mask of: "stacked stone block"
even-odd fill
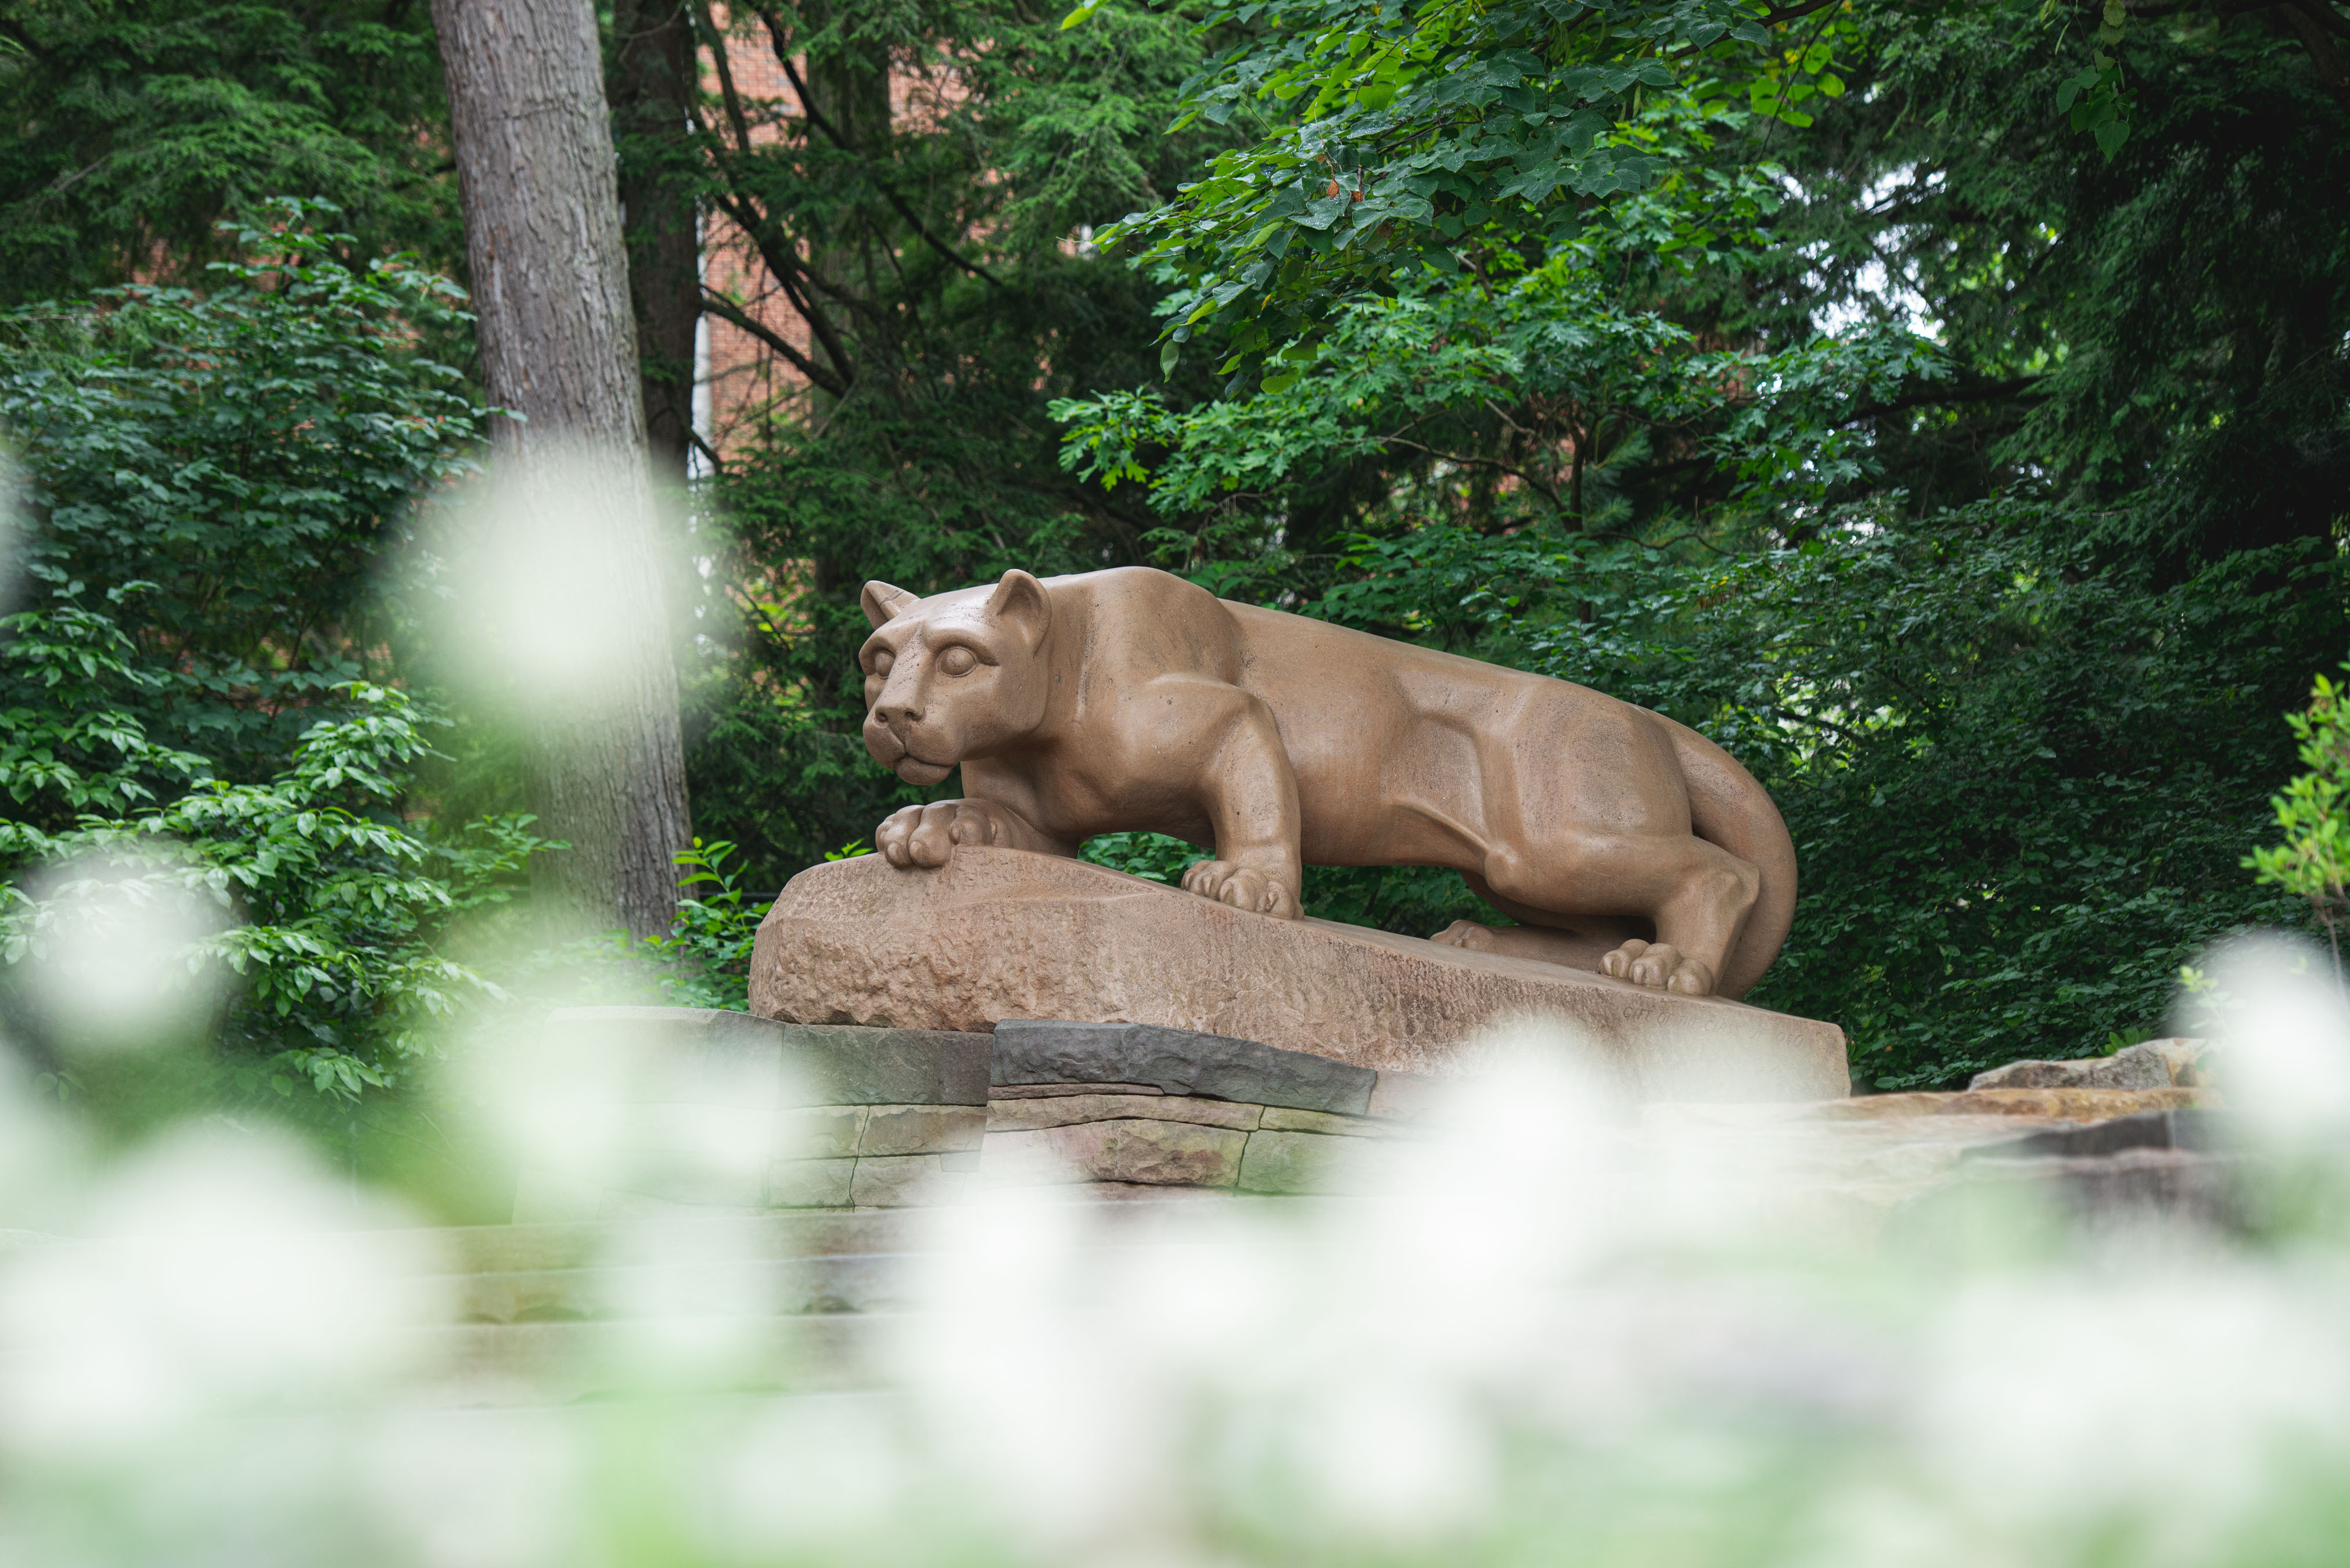
[[[535,1070],[525,1079],[546,1152],[519,1176],[515,1213],[517,1222],[626,1218],[666,1210],[746,1214],[785,1210],[900,1207],[940,1202],[975,1179],[986,1117],[990,1041],[987,1034],[786,1023],[733,1012],[649,1007],[562,1009],[550,1015]]]
[[[580,1008],[553,1013],[530,1085],[556,1143],[520,1177],[517,1221],[610,1220],[670,1211],[711,1214],[909,1207],[954,1200],[979,1184],[1274,1194],[1349,1190],[1378,1179],[1375,1142],[1398,1136],[1421,1108],[1431,1081],[1212,1034],[1147,1025],[1006,1021],[994,1034],[790,1023],[729,1012],[661,1008]]]
[[[1194,1188],[1270,1194],[1345,1191],[1378,1181],[1385,1163],[1370,1142],[1398,1137],[1424,1107],[1431,1081],[1408,1074],[1384,1073],[1259,1043],[1156,1025],[1007,1020],[996,1025],[983,1175],[991,1184],[1080,1182],[1105,1188]]]

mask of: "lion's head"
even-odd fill
[[[1043,721],[1051,686],[1043,650],[1052,618],[1045,587],[1035,577],[1017,569],[1006,572],[999,583],[937,595],[926,599],[878,580],[865,585],[861,603],[875,629],[859,652],[868,712],[862,729],[870,754],[910,784],[935,784],[963,759],[987,756],[1034,730]]]

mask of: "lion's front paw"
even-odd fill
[[[985,801],[963,799],[905,807],[892,814],[875,830],[875,847],[892,867],[942,867],[949,862],[955,844],[993,846],[1007,842],[1005,826],[1000,815]]]
[[[1254,868],[1218,860],[1208,860],[1196,863],[1184,872],[1181,884],[1185,889],[1239,909],[1285,919],[1296,919],[1301,912],[1295,896],[1279,879]]]
[[[1711,995],[1714,986],[1715,975],[1705,963],[1685,957],[1669,945],[1632,939],[1604,956],[1600,963],[1605,973],[1644,986],[1688,995]]]

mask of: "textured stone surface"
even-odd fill
[[[992,1184],[1023,1184],[1080,1180],[1229,1188],[1237,1180],[1249,1133],[1234,1129],[1156,1120],[1122,1119],[990,1134],[983,1149],[982,1171]]]
[[[1285,1130],[1360,1137],[1397,1137],[1399,1129],[1390,1122],[1367,1117],[1348,1116],[1283,1107],[1268,1107],[1259,1125],[1267,1130]]]
[[[1970,1090],[2023,1088],[2143,1090],[2171,1087],[2175,1082],[2172,1065],[2166,1054],[2149,1043],[2126,1048],[2112,1055],[2070,1060],[2027,1060],[2015,1062],[1976,1075],[1970,1083]]]
[[[2094,1157],[2138,1148],[2224,1151],[2248,1147],[2253,1141],[2236,1113],[2223,1110],[2189,1108],[2142,1112],[2085,1124],[2060,1123],[2003,1142],[1970,1150],[1969,1158],[2003,1158]]]
[[[812,1158],[853,1157],[858,1151],[870,1107],[861,1106],[829,1106],[787,1108],[775,1115],[774,1152],[784,1158]]]
[[[1263,1111],[1260,1106],[1154,1093],[1150,1095],[1079,1095],[993,1101],[986,1121],[989,1134],[1050,1127],[1086,1122],[1137,1118],[1250,1129],[1255,1128]]]
[[[1430,1113],[1444,1090],[1443,1080],[1409,1073],[1385,1071],[1378,1073],[1367,1112],[1374,1117],[1404,1120],[1419,1118]]]
[[[834,1104],[984,1106],[987,1098],[988,1061],[993,1044],[986,1033],[920,1029],[874,1029],[798,1025],[785,1027],[784,1036],[793,1066],[809,1078],[810,1097]]]
[[[1115,1093],[1121,1096],[1159,1096],[1165,1092],[1155,1085],[1097,1083],[1087,1082],[1070,1084],[993,1085],[990,1091],[990,1106],[1001,1100]]]
[[[857,1160],[853,1158],[779,1159],[769,1167],[764,1201],[771,1208],[787,1209],[847,1207],[851,1201],[851,1189]]]
[[[2079,1122],[2095,1121],[2143,1112],[2212,1106],[2218,1103],[2211,1090],[2173,1087],[2134,1091],[2107,1089],[1996,1089],[1934,1093],[1929,1092],[1866,1096],[1834,1101],[1806,1108],[1802,1114],[1817,1119],[1872,1119],[1941,1116],[2000,1116],[2040,1117]]]
[[[1194,1031],[1148,1024],[1005,1020],[996,1025],[992,1073],[996,1083],[1137,1082],[1153,1085],[1168,1095],[1195,1095],[1225,1100],[1357,1114],[1367,1109],[1377,1074],[1327,1057]]]
[[[1379,1155],[1395,1153],[1360,1137],[1336,1137],[1308,1131],[1260,1130],[1249,1135],[1237,1185],[1244,1191],[1273,1194],[1341,1193],[1359,1190],[1377,1182],[1383,1173]]]
[[[2043,1199],[2074,1220],[2090,1224],[2141,1225],[2150,1220],[2178,1221],[2228,1231],[2246,1230],[2254,1209],[2248,1179],[2253,1168],[2247,1157],[2168,1148],[2134,1147],[2106,1155],[2021,1158],[1976,1158],[1963,1164],[1958,1179],[1910,1200],[1888,1218],[1888,1233],[1933,1240],[1970,1224],[2012,1228],[2013,1199]]]
[[[1577,1024],[1628,1093],[1641,1099],[1818,1099],[1846,1093],[1848,1078],[1842,1033],[1833,1025],[1766,1012],[1718,999],[1668,994],[1604,976],[1328,922],[1274,919],[1079,861],[964,845],[942,870],[897,869],[877,855],[811,867],[792,880],[761,926],[750,975],[754,1012],[795,1021],[976,1032],[1004,1019],[1060,1018],[1147,1023],[1252,1040],[1371,1068],[1451,1075],[1472,1068],[1461,1047],[1494,1020],[1544,1015]]]
[[[969,1175],[948,1167],[941,1156],[926,1154],[880,1158],[864,1157],[858,1159],[851,1187],[851,1200],[859,1208],[916,1207],[939,1204],[962,1195],[969,1184]]]
[[[889,1156],[944,1153],[978,1148],[988,1124],[988,1111],[983,1106],[872,1106],[858,1148],[862,1156]]]

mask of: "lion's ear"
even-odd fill
[[[1019,628],[1032,648],[1041,642],[1051,616],[1045,587],[1032,575],[1015,568],[1005,572],[984,607],[988,618],[1006,622]]]
[[[919,596],[879,580],[866,582],[861,596],[861,606],[872,626],[878,628],[915,607],[920,601]]]

